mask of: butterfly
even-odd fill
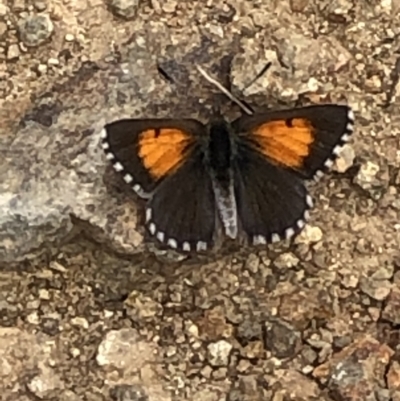
[[[252,245],[264,245],[293,237],[305,226],[313,202],[304,184],[304,180],[320,178],[333,164],[343,144],[348,141],[353,131],[354,116],[350,106],[336,104],[321,104],[283,110],[272,110],[261,114],[243,115],[231,123],[221,116],[205,124],[194,119],[123,119],[106,124],[101,134],[102,144],[106,157],[123,179],[138,195],[146,200],[145,223],[148,233],[157,241],[171,248],[185,252],[206,251],[215,245],[218,223],[226,237],[236,239],[242,234]]]

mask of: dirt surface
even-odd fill
[[[400,258],[399,137],[400,5],[397,0],[275,0],[218,0],[214,1],[102,0],[0,0],[0,349],[0,399],[7,401],[50,400],[191,401],[326,400],[400,401]],[[104,122],[123,116],[190,116],[207,120],[213,102],[220,102],[231,119],[239,112],[194,70],[197,63],[257,109],[323,102],[347,102],[355,109],[356,129],[351,143],[343,151],[334,172],[309,188],[316,205],[305,231],[293,241],[264,249],[224,249],[205,258],[185,258],[158,250],[143,240],[142,210],[110,171],[99,144],[99,130]],[[247,85],[269,60],[273,64],[269,72],[247,88]],[[174,78],[175,84],[166,81],[157,70],[157,63]]]

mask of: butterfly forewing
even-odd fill
[[[111,162],[115,170],[122,175],[124,181],[132,187],[136,193],[145,198],[149,197],[157,185],[168,176],[173,174],[187,160],[198,145],[198,138],[204,136],[205,128],[201,123],[194,120],[154,119],[126,119],[107,124],[102,133],[102,145],[107,157]]]
[[[241,140],[247,142],[249,146],[255,149],[270,162],[282,168],[292,170],[302,177],[307,179],[321,176],[323,172],[332,166],[333,162],[338,155],[341,147],[349,138],[353,131],[354,118],[351,109],[344,105],[315,105],[294,109],[277,111],[273,111],[263,114],[241,117],[233,123],[234,130],[238,133]]]

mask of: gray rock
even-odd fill
[[[265,340],[266,348],[271,351],[274,356],[278,358],[289,358],[294,356],[300,348],[301,342],[301,333],[288,323],[278,319],[265,322]]]
[[[342,349],[349,345],[351,343],[352,339],[351,337],[347,335],[342,335],[344,336],[337,336],[333,338],[333,346],[338,349]]]
[[[22,42],[28,47],[35,47],[39,46],[49,39],[53,32],[54,28],[51,18],[48,14],[41,14],[29,16],[23,20],[19,21],[18,26],[19,35]]]
[[[208,108],[198,104],[199,92],[195,90],[197,81],[189,80],[194,91],[177,96],[170,97],[171,84],[164,81],[157,72],[155,61],[145,45],[134,42],[124,48],[125,52],[118,64],[87,63],[71,78],[51,89],[49,93],[37,99],[32,107],[27,109],[17,128],[5,113],[0,114],[0,151],[4,156],[1,161],[0,202],[0,261],[7,262],[32,258],[43,252],[56,251],[57,246],[79,230],[83,230],[93,239],[119,252],[130,254],[142,253],[144,249],[142,227],[136,228],[139,221],[137,206],[143,204],[134,197],[130,187],[121,185],[106,159],[100,145],[100,132],[105,122],[132,115],[158,116],[173,115],[188,115],[190,110],[195,110],[205,119],[209,114]],[[217,56],[207,50],[210,44],[206,42],[194,47],[189,43],[184,56],[191,62],[200,58],[205,65]],[[148,35],[142,40],[163,47],[157,31],[156,39]],[[178,60],[184,73],[189,74],[186,66],[188,61]],[[116,185],[124,191],[118,194],[115,190]]]
[[[239,340],[242,344],[246,344],[253,340],[257,340],[262,338],[262,329],[261,325],[254,316],[250,316],[245,318],[242,322],[239,323],[237,331],[237,336]]]

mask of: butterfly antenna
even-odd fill
[[[243,92],[248,88],[255,82],[265,74],[271,66],[273,64],[270,62],[268,62],[256,76],[244,87]]]
[[[170,83],[175,84],[175,82],[171,76],[161,67],[159,63],[156,64],[158,65],[156,65],[158,73],[167,81]]]
[[[232,101],[236,103],[243,111],[252,116],[253,112],[253,111],[237,98],[228,90],[216,80],[209,75],[203,68],[198,65],[196,65],[197,70],[201,73],[206,80],[215,86],[225,95]]]

